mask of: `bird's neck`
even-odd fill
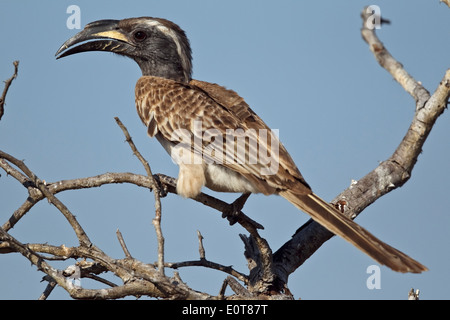
[[[143,76],[154,76],[172,80],[180,82],[187,83],[191,80],[191,74],[190,70],[184,70],[181,64],[177,61],[161,61],[161,59],[156,58],[154,59],[149,59],[143,60],[139,59],[135,59],[141,69]]]

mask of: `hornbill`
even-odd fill
[[[425,266],[380,240],[313,193],[289,154],[274,133],[237,93],[216,84],[192,79],[192,61],[190,43],[184,31],[175,23],[161,18],[140,17],[120,20],[101,20],[87,24],[83,30],[65,42],[56,53],[57,58],[88,51],[107,51],[132,58],[140,67],[142,74],[135,87],[135,99],[137,111],[147,130],[148,135],[157,139],[179,166],[176,192],[184,197],[195,197],[204,185],[214,191],[243,193],[236,202],[238,210],[242,207],[250,193],[276,194],[282,196],[299,209],[307,213],[316,221],[333,233],[345,239],[380,263],[396,271],[418,273],[428,270]]]

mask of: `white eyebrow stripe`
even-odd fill
[[[184,68],[182,69],[186,70],[187,68],[187,63],[183,54],[182,53],[182,49],[177,34],[171,29],[167,27],[158,21],[154,20],[149,20],[145,23],[152,27],[155,27],[160,31],[171,38],[174,42],[175,43],[177,48],[177,52],[182,62]]]
[[[172,39],[175,43],[177,48],[177,51],[180,57],[182,56],[181,48],[178,37],[175,32],[171,29],[165,26],[159,22],[155,20],[146,21],[146,23],[150,26],[155,27],[163,33],[168,36],[172,38]]]

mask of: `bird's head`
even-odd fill
[[[144,17],[119,20],[100,20],[87,24],[83,30],[65,42],[56,53],[57,59],[77,53],[89,51],[106,51],[129,57],[135,60],[140,67],[143,75],[156,76],[183,82],[190,82],[192,73],[192,62],[190,45],[184,31],[177,25],[165,19]]]

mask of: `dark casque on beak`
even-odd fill
[[[127,36],[119,29],[119,20],[100,20],[87,24],[83,30],[65,42],[58,50],[55,55],[57,59],[81,52],[92,51],[107,51],[117,53],[125,52],[130,46]],[[83,43],[81,45],[74,47],[73,46],[80,43]],[[95,40],[96,41],[90,41],[88,40]]]

